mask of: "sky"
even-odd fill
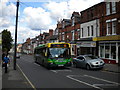
[[[41,33],[46,32],[48,32],[50,28],[51,29],[55,30],[57,22],[58,21],[64,18],[65,19],[70,19],[71,16],[74,11],[77,12],[79,12],[88,8],[94,5],[103,1],[104,0],[19,0],[20,1],[18,18],[17,43],[21,43],[25,42],[27,38],[34,38],[40,34],[40,32],[41,30]],[[0,0],[0,31],[1,33],[4,29],[8,29],[11,32],[13,40],[15,37],[15,29],[16,11],[16,2],[17,0]]]

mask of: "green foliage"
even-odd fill
[[[10,51],[11,47],[12,49],[12,44],[13,40],[11,34],[11,32],[6,29],[2,31],[2,49],[3,53],[5,50],[6,52]]]

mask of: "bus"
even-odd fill
[[[49,69],[53,67],[70,67],[72,65],[71,50],[70,51],[71,46],[70,43],[67,43],[58,42],[54,43],[50,43],[42,44],[38,46],[34,49],[34,56],[35,62],[40,64],[44,66]]]

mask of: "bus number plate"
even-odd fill
[[[60,66],[65,66],[63,65],[57,65]]]

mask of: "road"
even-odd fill
[[[89,70],[78,68],[72,68],[74,67],[68,68],[61,68],[49,70],[42,66],[38,64],[34,63],[34,59],[32,55],[22,55],[20,59],[17,59],[17,63],[18,65],[29,80],[34,87],[37,88],[75,88],[73,89],[78,88],[94,89],[102,90],[108,88],[114,88],[114,90],[115,90],[116,87],[117,89],[119,84],[120,86],[120,83],[118,83],[118,73],[112,73],[100,70]]]

